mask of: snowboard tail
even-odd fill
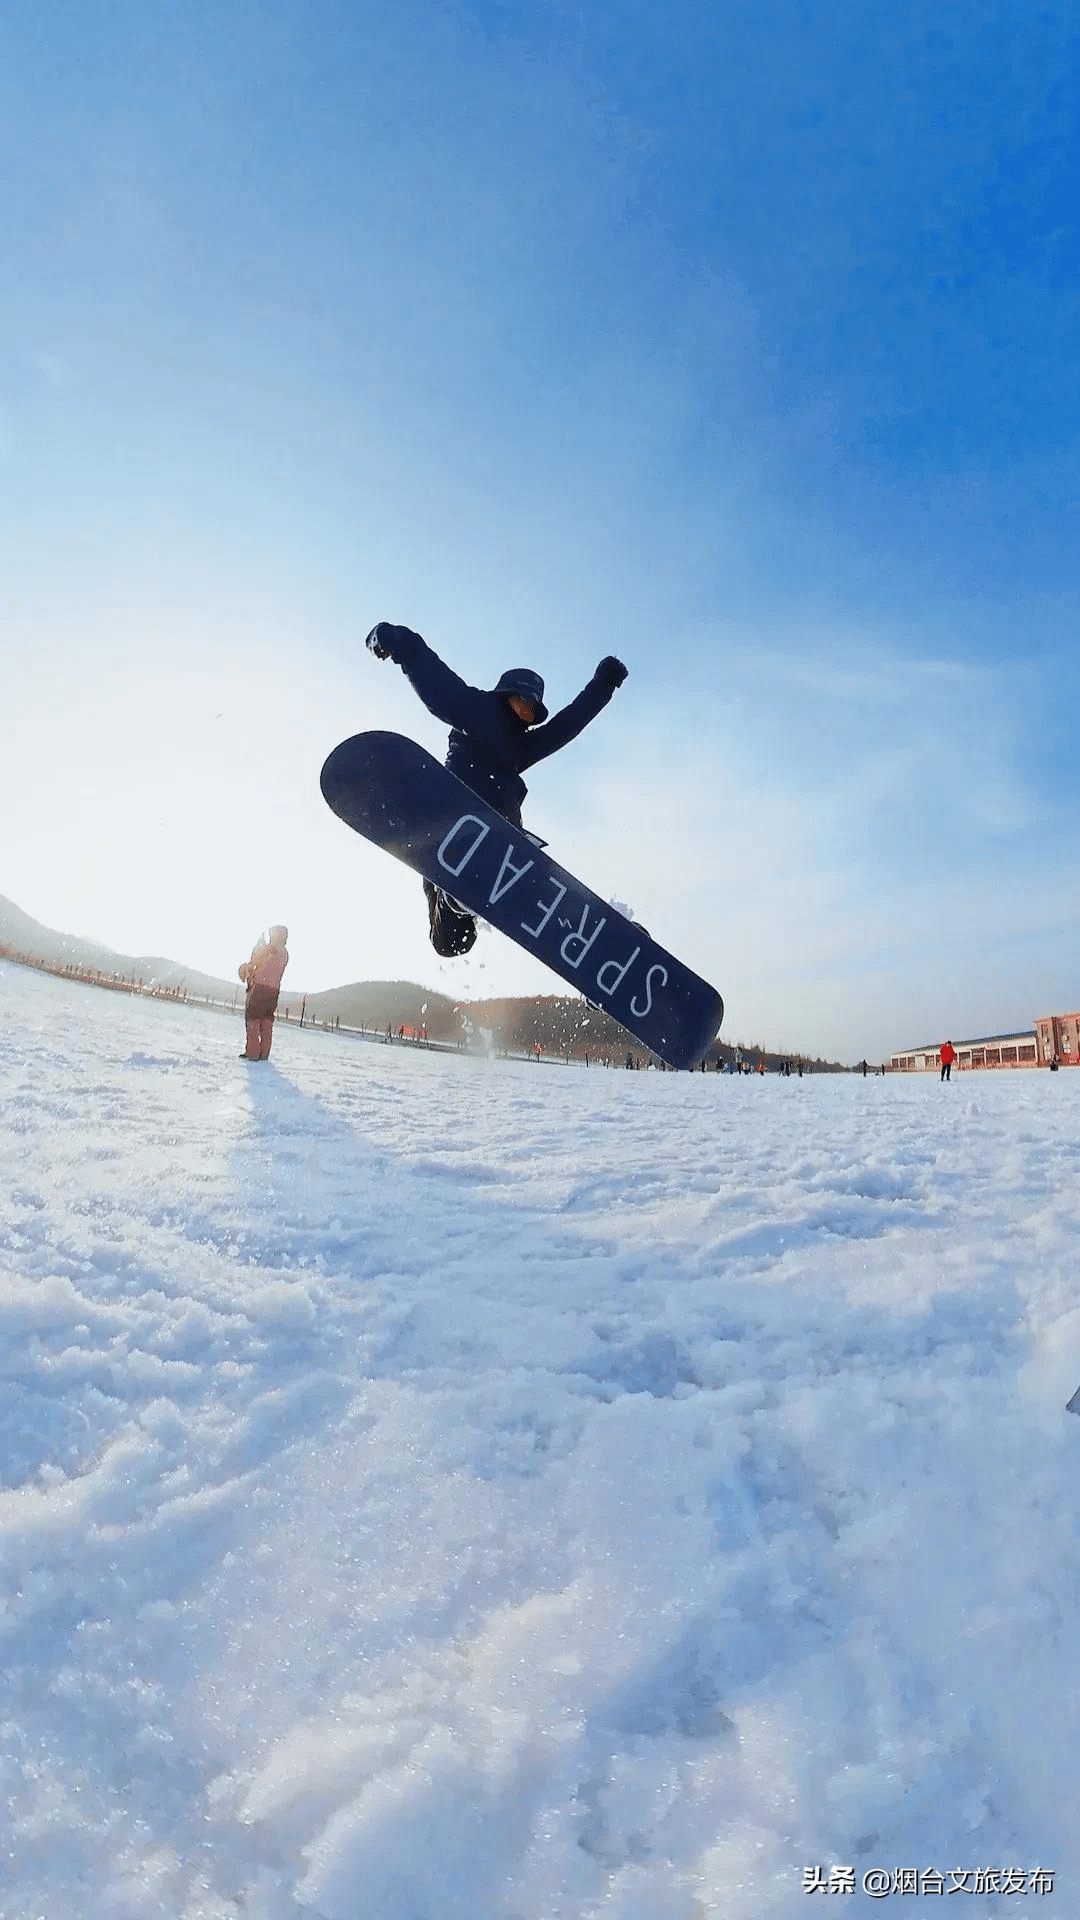
[[[716,1035],[723,1017],[723,1001],[717,991],[554,861],[524,831],[508,822],[416,743],[390,732],[370,732],[354,736],[334,749],[323,765],[320,784],[325,800],[339,818],[490,923],[620,1023],[631,1036],[673,1067],[697,1065]]]

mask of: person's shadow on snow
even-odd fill
[[[390,1157],[374,1143],[366,1126],[362,1104],[353,1123],[333,1103],[305,1091],[272,1058],[247,1068],[247,1092],[255,1133],[255,1156],[252,1164],[252,1134],[247,1131],[235,1148],[236,1172],[246,1185],[260,1184],[274,1190],[279,1200],[294,1199],[301,1209],[317,1197],[318,1189],[344,1189],[351,1176],[389,1170]]]

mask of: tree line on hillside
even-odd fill
[[[538,1052],[544,1056],[624,1066],[628,1053],[639,1065],[662,1064],[628,1035],[614,1018],[575,995],[508,997],[459,1004],[433,993],[418,1001],[423,990],[397,982],[395,995],[374,995],[368,1000],[370,1026],[416,1031],[422,1020],[430,1040],[457,1042],[467,1030],[489,1035],[496,1051],[527,1056]],[[755,1068],[763,1060],[767,1071],[776,1071],[787,1058],[795,1069],[801,1056],[754,1043],[716,1040],[704,1056],[706,1071],[725,1070],[736,1056]],[[804,1068],[818,1073],[844,1070],[816,1056],[801,1055]],[[422,1016],[417,1009],[426,1003]]]

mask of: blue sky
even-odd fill
[[[456,970],[433,961],[416,881],[339,829],[317,797],[318,764],[338,738],[372,724],[443,742],[397,672],[363,654],[362,634],[380,616],[414,624],[474,683],[528,662],[561,705],[609,650],[626,658],[632,677],[590,732],[534,776],[527,817],[585,880],[622,899],[726,994],[730,1034],[855,1058],[937,1035],[1011,1026],[1080,998],[1076,777],[1080,365],[1080,29],[1069,6],[652,6],[56,5],[4,9],[0,110],[0,651],[10,698],[0,722],[0,890],[49,922],[228,972],[268,920],[289,920],[295,985],[402,975],[470,992],[543,989],[548,977],[492,935]]]

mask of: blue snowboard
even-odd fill
[[[370,732],[353,736],[334,749],[321,770],[321,790],[329,806],[346,824],[405,863],[541,961],[621,1024],[636,1040],[675,1068],[695,1067],[715,1037],[723,1018],[723,1001],[717,991],[654,942],[644,931],[594,894],[415,743],[391,732]]]

